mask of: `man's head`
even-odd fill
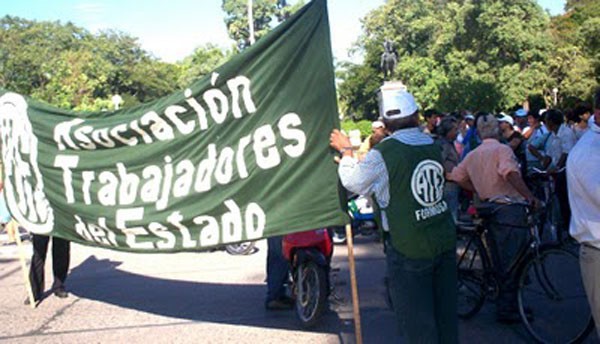
[[[437,128],[437,133],[441,136],[452,142],[456,139],[458,132],[458,122],[456,118],[451,116],[443,118]]]
[[[538,111],[532,110],[530,111],[529,111],[527,116],[529,125],[532,127],[537,127],[539,124],[541,120],[541,115]]]
[[[574,122],[578,123],[582,121],[586,123],[587,125],[587,122],[591,116],[592,112],[592,109],[590,105],[585,103],[580,103],[582,104],[577,105],[573,111],[572,113],[571,120]]]
[[[550,109],[544,113],[546,126],[549,130],[556,133],[560,127],[564,122],[564,118],[563,113],[556,109]]]
[[[482,140],[487,139],[498,139],[499,135],[499,128],[498,121],[493,115],[483,112],[477,113],[476,120],[477,132],[479,136]]]
[[[527,111],[525,109],[521,108],[514,112],[514,119],[516,124],[522,129],[526,127],[528,123]]]
[[[385,132],[385,124],[383,123],[383,119],[379,119],[373,122],[372,122],[371,126],[372,130],[372,134],[377,135],[384,134]]]
[[[438,125],[441,120],[442,114],[437,111],[437,110],[433,109],[429,109],[425,111],[424,110],[423,116],[426,122],[426,124],[429,129],[433,129]]]
[[[510,116],[504,113],[500,113],[497,117],[499,124],[500,130],[503,132],[508,131],[512,131],[513,129],[514,123],[514,119]]]
[[[418,126],[418,107],[414,98],[411,94],[405,91],[400,90],[396,91],[391,91],[383,94],[383,122],[390,133],[400,129],[414,127]]]
[[[466,124],[470,127],[473,127],[475,122],[475,117],[471,114],[470,113],[465,116],[465,120]]]
[[[372,146],[378,143],[382,140],[387,136],[387,130],[383,122],[383,119],[377,119],[379,120],[373,122],[371,126],[372,128],[371,137],[370,135],[369,142],[370,142]]]

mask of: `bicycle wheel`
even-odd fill
[[[572,252],[558,247],[542,247],[538,255],[532,256],[524,266],[519,280],[518,303],[521,318],[528,332],[537,342],[548,343],[569,343],[582,341],[594,327],[590,327],[591,314],[580,273],[578,256]]]
[[[461,233],[459,232],[457,238],[457,247],[456,251],[457,261],[457,274],[458,316],[463,319],[467,319],[473,316],[480,310],[484,303],[485,299],[485,277],[484,263],[481,256],[482,248],[479,242],[473,234]]]

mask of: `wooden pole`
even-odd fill
[[[7,226],[13,226],[14,231],[17,244],[19,252],[21,266],[24,280],[29,300],[29,304],[32,309],[36,308],[36,304],[33,293],[29,278],[28,273],[25,254],[20,235],[18,223],[14,220],[11,220]]]
[[[355,330],[356,344],[362,344],[361,322],[360,315],[360,310],[359,303],[357,282],[355,264],[353,249],[353,242],[352,229],[351,224],[346,224],[346,233],[348,253],[349,265],[351,281],[352,299],[353,307],[353,311]]]

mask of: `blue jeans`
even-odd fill
[[[386,256],[389,279],[390,293],[399,327],[402,331],[407,343],[458,343],[457,297],[457,277],[455,251],[449,251],[429,259],[413,259],[406,257],[389,245],[386,245]]]
[[[275,237],[269,237],[267,240],[268,249],[267,254],[267,293],[266,302],[286,296],[286,291],[285,284],[289,278],[289,263],[284,257],[282,251],[282,236],[277,236]]]

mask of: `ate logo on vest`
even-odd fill
[[[414,170],[411,180],[411,185],[413,196],[417,201],[420,204],[425,207],[429,207],[433,206],[442,200],[443,196],[443,189],[445,180],[443,167],[439,162],[432,160],[425,160],[420,162]]]

